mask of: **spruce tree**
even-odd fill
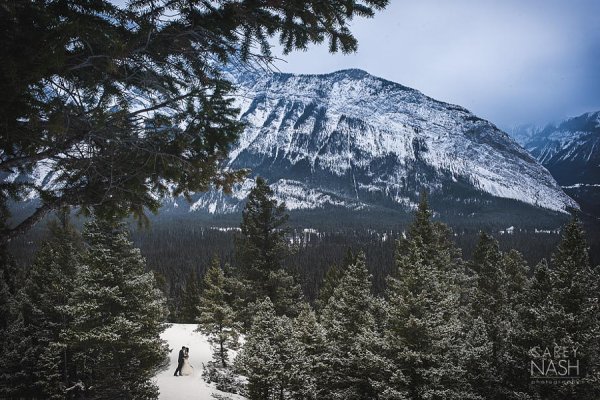
[[[316,308],[321,311],[333,294],[335,287],[339,284],[340,280],[343,275],[343,269],[337,264],[333,264],[328,268],[322,281],[319,290],[318,297],[316,301]]]
[[[252,325],[242,349],[236,360],[236,365],[239,371],[248,378],[248,396],[250,400],[279,400],[307,398],[311,398],[313,390],[312,379],[309,373],[308,359],[303,345],[294,333],[292,321],[286,316],[277,316],[273,305],[269,298],[255,303],[255,311]]]
[[[23,288],[19,294],[17,308],[20,318],[12,324],[4,337],[7,352],[3,358],[3,387],[12,389],[9,393],[3,393],[12,397],[32,397],[52,399],[61,399],[65,397],[66,390],[74,379],[73,351],[60,343],[60,336],[69,326],[71,319],[65,309],[75,285],[74,278],[78,272],[80,255],[82,250],[81,241],[78,234],[63,214],[62,223],[52,222],[49,226],[49,237],[37,253]]]
[[[177,320],[181,323],[192,323],[196,322],[199,315],[198,312],[198,306],[201,296],[201,286],[199,282],[195,271],[191,271],[187,279],[181,297],[181,304]]]
[[[529,286],[527,292],[528,302],[517,309],[522,314],[522,318],[524,322],[526,336],[520,341],[529,349],[535,346],[543,345],[544,338],[552,336],[550,330],[550,326],[546,324],[546,320],[550,318],[550,313],[552,313],[554,308],[549,302],[549,296],[552,289],[552,284],[550,280],[550,268],[546,259],[542,259],[533,269]]]
[[[21,282],[19,282],[20,275],[14,258],[10,255],[6,244],[0,243],[0,335],[3,335],[6,330],[15,317],[15,298]],[[0,196],[0,230],[6,229],[8,223],[9,215],[8,208],[3,204],[7,201]],[[0,356],[2,356],[2,344],[0,341]]]
[[[449,240],[448,228],[441,224],[432,222],[426,196],[422,196],[413,224],[409,228],[407,237],[399,241],[396,258],[396,268],[392,276],[388,277],[386,293],[389,317],[385,337],[387,348],[385,353],[394,375],[387,380],[390,399],[406,397],[417,400],[433,398],[456,399],[476,398],[466,376],[463,360],[471,358],[472,344],[467,345],[462,317],[462,299],[464,295],[460,285],[466,281],[458,251]]]
[[[295,316],[302,297],[300,286],[295,283],[293,277],[282,267],[282,261],[289,253],[289,248],[286,240],[288,215],[284,203],[279,203],[274,197],[274,193],[263,178],[257,176],[255,187],[250,191],[247,202],[242,214],[241,235],[236,242],[237,265],[240,276],[246,281],[247,289],[245,295],[246,305],[268,296],[274,304],[277,315],[284,315]],[[248,325],[249,321],[247,317],[244,322]]]
[[[323,375],[327,392],[324,398],[366,399],[375,398],[378,390],[372,385],[374,371],[378,370],[377,366],[372,365],[377,361],[371,357],[370,347],[374,345],[374,332],[377,325],[373,315],[377,304],[371,292],[372,288],[369,272],[366,267],[364,254],[360,253],[355,263],[350,265],[321,313],[320,321],[325,330],[328,347],[324,360],[326,364],[326,371]]]
[[[511,250],[503,255],[503,265],[506,279],[505,286],[506,299],[507,303],[504,308],[506,316],[504,322],[506,336],[504,346],[504,357],[498,364],[502,372],[505,384],[502,388],[506,399],[525,399],[532,398],[530,383],[528,377],[530,363],[529,352],[530,348],[527,343],[528,334],[527,330],[528,318],[524,310],[531,307],[532,302],[530,296],[531,281],[528,277],[529,269],[521,253],[515,250]]]
[[[77,384],[72,391],[85,398],[96,399],[119,398],[156,399],[158,394],[157,388],[151,379],[166,361],[167,347],[159,335],[165,328],[164,320],[167,313],[165,302],[152,273],[145,271],[145,261],[129,239],[124,223],[114,220],[103,220],[97,219],[85,224],[84,237],[87,250],[82,259],[82,267],[75,281],[75,287],[67,308],[68,314],[72,321],[62,338],[65,345],[74,350],[73,358],[77,371]]]
[[[229,357],[228,350],[237,348],[240,328],[240,324],[235,321],[235,315],[233,309],[227,301],[226,280],[223,271],[220,266],[219,260],[215,258],[207,271],[203,280],[203,290],[197,307],[199,316],[197,330],[208,336],[209,342],[213,348],[213,359],[214,363],[224,368],[228,367]]]
[[[467,371],[472,383],[476,383],[475,390],[485,398],[494,399],[502,395],[501,385],[505,385],[503,371],[500,365],[504,356],[503,347],[507,336],[505,329],[509,321],[506,314],[507,298],[505,290],[506,278],[504,273],[502,255],[497,241],[488,234],[481,232],[473,255],[473,259],[469,266],[474,275],[474,288],[470,302],[470,318],[466,326],[472,324],[472,331],[479,333],[488,344],[483,353],[469,360],[471,369]]]
[[[353,253],[351,249],[348,249],[346,254],[341,264],[342,265],[334,264],[329,267],[320,286],[317,302],[317,309],[320,310],[326,305],[329,299],[333,294],[335,288],[341,280],[347,268],[356,261],[356,257]]]
[[[304,304],[299,314],[293,322],[293,333],[302,346],[306,357],[306,368],[305,372],[308,378],[308,382],[303,382],[304,387],[296,389],[302,396],[298,398],[306,399],[323,399],[329,391],[324,378],[328,371],[326,359],[328,347],[328,343],[325,330],[318,321],[315,313],[308,304]]]
[[[207,190],[214,184],[228,188],[242,175],[241,171],[227,171],[221,162],[243,129],[231,94],[234,89],[222,71],[240,65],[242,71],[254,67],[267,68],[273,60],[270,39],[279,40],[285,53],[327,41],[331,52],[354,52],[358,43],[348,27],[353,17],[371,17],[388,4],[389,0],[355,0],[276,2],[226,0],[215,2],[200,1],[134,0],[121,8],[108,0],[32,1],[8,1],[2,4],[0,46],[0,91],[6,100],[0,108],[0,174],[28,173],[52,159],[52,186],[43,180],[14,179],[0,185],[0,208],[26,197],[31,187],[39,196],[39,207],[15,227],[0,230],[0,243],[24,233],[51,211],[67,205],[93,210],[99,215],[133,215],[143,219],[145,210],[159,210],[162,196],[194,193]]]
[[[0,271],[0,314],[2,327],[0,333],[3,338],[0,342],[0,398],[8,398],[20,396],[24,397],[34,395],[30,388],[32,379],[25,366],[19,365],[22,351],[27,348],[30,339],[22,334],[24,330],[23,318],[19,309],[19,299],[22,295],[15,285],[15,271],[12,259],[6,254],[5,262]]]
[[[226,263],[223,268],[223,273],[225,281],[225,295],[226,301],[232,308],[235,314],[235,320],[239,322],[245,321],[248,317],[248,313],[245,307],[246,301],[245,297],[248,290],[245,280],[239,276],[238,271],[232,267],[230,263]],[[242,330],[245,326],[241,326]]]
[[[498,243],[494,238],[485,233],[481,233],[472,261],[469,265],[474,274],[474,290],[470,300],[469,315],[471,319],[470,323],[475,323],[482,328],[488,345],[483,347],[486,351],[481,353],[478,358],[472,359],[471,380],[476,391],[483,397],[489,399],[520,399],[527,398],[528,387],[527,377],[529,365],[526,358],[527,349],[519,345],[525,335],[523,316],[519,311],[520,307],[528,302],[525,296],[527,285],[527,267],[521,255],[515,251],[504,254],[500,251]]]
[[[8,327],[15,317],[15,300],[19,285],[18,278],[18,269],[13,258],[9,253],[5,245],[0,245],[0,334],[2,334]],[[0,349],[2,348],[0,344]]]
[[[570,349],[577,348],[577,359],[579,363],[579,378],[571,382],[548,385],[536,385],[536,390],[543,398],[558,399],[570,398],[577,399],[595,399],[600,397],[600,288],[599,267],[592,268],[590,264],[586,239],[581,223],[576,216],[564,227],[561,241],[551,259],[549,268],[541,267],[534,277],[534,286],[538,299],[538,306],[534,309],[535,325],[531,340],[539,346],[553,348],[557,346]]]
[[[22,375],[19,369],[15,369],[14,360],[11,353],[14,351],[14,344],[11,339],[16,336],[11,333],[22,326],[22,318],[19,317],[17,297],[20,284],[18,277],[18,269],[14,260],[8,252],[6,244],[0,244],[0,334],[3,340],[0,340],[0,398],[8,398],[18,393],[18,388],[15,388],[14,381],[26,379],[28,378]],[[7,211],[0,203],[0,228],[5,227],[7,216]]]

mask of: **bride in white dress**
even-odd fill
[[[181,371],[181,375],[185,376],[189,376],[193,375],[194,369],[189,360],[189,348],[186,347],[184,351],[184,356],[183,365]]]

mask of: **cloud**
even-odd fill
[[[506,0],[502,1],[470,0],[434,0],[406,1],[392,0],[389,8],[377,15],[374,19],[353,21],[352,28],[359,41],[359,51],[352,55],[328,55],[326,46],[314,46],[306,52],[296,52],[284,57],[286,62],[276,63],[282,71],[298,73],[323,73],[346,68],[361,68],[375,75],[413,87],[432,97],[467,107],[477,114],[504,127],[527,122],[541,123],[600,108],[600,31],[600,2],[593,0],[556,1],[552,0]]]

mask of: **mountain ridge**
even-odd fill
[[[373,206],[372,194],[380,193],[378,204],[391,199],[395,205],[409,209],[413,207],[421,190],[437,192],[452,182],[466,190],[470,187],[498,197],[510,198],[557,211],[577,206],[562,191],[547,171],[542,167],[506,133],[490,122],[476,116],[463,107],[435,100],[414,89],[370,74],[360,69],[347,69],[325,74],[239,74],[233,78],[240,87],[237,98],[241,119],[247,126],[238,143],[231,151],[226,165],[230,168],[249,168],[268,179],[283,200],[292,200],[292,208],[318,207],[319,201],[334,205],[359,208]],[[204,194],[192,205],[193,210],[205,209],[214,213],[238,211],[251,185],[249,181],[238,186],[229,200],[215,193]],[[514,166],[517,172],[506,171]]]
[[[523,128],[516,128],[513,134],[518,142],[540,162],[550,170],[560,183],[565,185],[582,184],[591,184],[600,183],[600,133],[600,111],[583,113],[582,114],[557,123],[549,124],[543,127],[530,126]],[[562,174],[557,170],[566,164],[578,164],[579,170],[574,172],[573,167],[565,166],[563,167],[569,169],[568,174]],[[582,178],[581,182],[573,181]]]
[[[581,205],[583,211],[600,218],[600,111],[586,113],[555,123],[548,124],[542,127],[531,125],[523,126],[514,128],[511,133],[519,143],[537,159],[540,163],[546,167],[565,191]]]

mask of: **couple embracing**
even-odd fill
[[[189,348],[183,346],[179,352],[178,359],[178,365],[175,371],[174,376],[188,376],[193,374],[193,368],[189,361]]]

